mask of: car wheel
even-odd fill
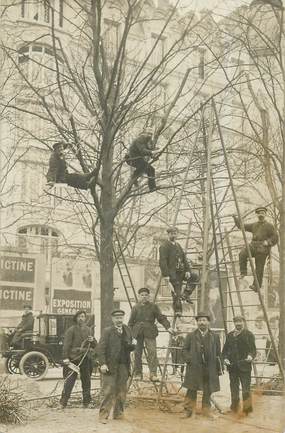
[[[27,353],[21,358],[19,366],[21,374],[35,380],[40,380],[44,378],[47,373],[49,366],[49,361],[47,357],[44,353],[36,351],[32,351]]]
[[[20,373],[19,366],[19,359],[18,359],[14,356],[10,356],[5,360],[5,364],[6,370],[9,374],[18,374]]]

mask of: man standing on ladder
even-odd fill
[[[250,389],[251,381],[251,376],[252,362],[256,355],[255,337],[249,330],[245,329],[245,319],[241,316],[237,316],[233,318],[235,329],[227,335],[222,354],[223,354],[224,363],[227,367],[229,373],[231,394],[231,412],[238,413],[240,407],[239,390],[239,386],[241,382],[243,401],[243,414],[248,415],[252,410],[252,402]]]
[[[196,407],[197,395],[198,391],[202,393],[202,414],[207,417],[212,418],[210,410],[211,405],[210,400],[211,394],[220,390],[219,379],[219,375],[222,369],[221,357],[220,340],[218,335],[214,333],[209,329],[210,323],[210,318],[208,314],[204,312],[199,312],[196,317],[197,325],[197,329],[187,335],[185,341],[183,349],[183,357],[186,364],[186,370],[183,387],[187,388],[184,407],[185,411],[183,417],[186,418],[191,417]]]
[[[181,299],[182,299],[189,303],[194,303],[189,299],[199,280],[199,276],[191,272],[191,268],[189,263],[187,260],[186,255],[181,246],[176,240],[177,239],[178,231],[176,227],[171,227],[167,229],[168,236],[168,240],[162,243],[159,250],[160,254],[159,263],[162,276],[167,282],[170,282],[173,288],[171,292],[173,300],[173,308],[176,316],[182,316],[182,304]],[[182,287],[183,281],[186,281],[186,288],[182,294]]]
[[[150,374],[150,380],[154,382],[159,381],[157,374],[157,369],[158,365],[156,343],[156,338],[158,334],[158,330],[155,321],[157,320],[171,334],[174,332],[166,316],[162,314],[159,307],[154,303],[150,302],[150,292],[148,288],[142,288],[138,290],[139,297],[139,301],[132,309],[128,325],[132,331],[132,335],[137,341],[135,353],[134,377],[141,380],[143,378],[142,359],[144,344],[147,352],[147,358]]]
[[[249,245],[251,254],[255,259],[255,266],[256,274],[259,286],[261,289],[263,278],[264,268],[266,260],[270,253],[271,247],[277,244],[278,237],[277,231],[273,225],[265,220],[267,209],[264,207],[258,207],[255,211],[259,221],[252,223],[244,224],[245,231],[251,232],[253,236],[250,244]],[[243,248],[239,254],[239,261],[241,278],[244,278],[247,274],[248,253],[247,248]],[[237,216],[233,214],[234,221],[237,227],[241,230],[241,224]],[[253,291],[257,292],[257,288],[254,280],[253,283],[250,287]]]

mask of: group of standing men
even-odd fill
[[[64,341],[64,386],[60,403],[65,409],[79,371],[82,384],[84,407],[88,407],[91,400],[90,388],[92,368],[90,358],[93,349],[95,349],[102,376],[102,385],[103,397],[100,405],[99,414],[100,422],[106,424],[112,411],[113,419],[122,419],[124,415],[124,408],[128,386],[128,380],[131,375],[131,352],[135,350],[135,370],[136,378],[142,379],[142,353],[144,343],[146,348],[147,360],[150,372],[150,380],[157,381],[156,371],[157,367],[156,340],[157,333],[156,320],[160,322],[171,335],[175,333],[166,317],[162,313],[157,305],[149,300],[149,291],[146,287],[139,290],[140,301],[133,307],[128,326],[124,324],[124,311],[117,309],[111,313],[112,325],[106,328],[103,332],[98,345],[92,336],[90,328],[86,324],[86,312],[78,311],[74,317],[74,325],[67,330]],[[242,414],[247,415],[252,411],[252,403],[250,390],[252,362],[256,355],[255,340],[254,336],[245,326],[245,319],[240,316],[234,318],[235,329],[229,333],[222,351],[219,336],[210,329],[210,318],[207,313],[201,312],[196,315],[197,329],[187,334],[182,349],[182,359],[186,366],[186,370],[183,385],[186,389],[184,412],[183,417],[190,418],[195,410],[198,390],[202,392],[202,414],[209,418],[213,417],[210,410],[211,404],[211,394],[220,390],[219,376],[223,371],[223,364],[227,367],[229,373],[231,394],[231,410],[234,414],[240,411],[239,387],[241,383],[243,400]]]

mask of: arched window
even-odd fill
[[[60,234],[57,230],[49,226],[43,225],[29,225],[19,228],[17,231],[18,246],[22,249],[27,249],[29,252],[40,253],[44,254],[47,264],[51,264],[52,257],[57,255]]]

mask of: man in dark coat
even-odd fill
[[[241,382],[243,401],[243,413],[246,415],[252,411],[252,402],[250,389],[251,381],[251,376],[252,362],[256,355],[255,337],[249,330],[245,329],[245,319],[241,316],[237,316],[233,318],[235,329],[227,335],[224,347],[222,352],[225,365],[226,365],[229,373],[231,394],[231,410],[234,412],[238,412],[240,407],[239,390],[239,386]]]
[[[191,270],[190,264],[187,260],[186,255],[181,246],[176,240],[178,233],[177,227],[171,227],[167,229],[168,236],[168,240],[162,243],[159,249],[160,256],[159,261],[160,268],[163,278],[171,283],[173,289],[171,293],[173,300],[173,308],[176,315],[181,317],[182,311],[182,304],[181,299],[183,298],[187,303],[192,303],[190,297],[198,283],[199,278],[197,274],[193,273]],[[186,281],[186,287],[183,294],[182,289],[183,281]]]
[[[91,396],[90,392],[91,386],[91,377],[93,365],[92,362],[92,349],[94,349],[96,345],[96,341],[92,335],[91,329],[86,324],[86,311],[80,310],[75,314],[73,320],[75,324],[68,328],[64,336],[63,353],[63,370],[64,386],[60,401],[62,408],[66,407],[78,375],[77,369],[80,371],[80,377],[82,386],[83,400],[83,406],[87,408],[91,400]],[[73,367],[78,365],[78,369]]]
[[[173,331],[169,322],[165,315],[162,314],[159,307],[154,303],[150,302],[150,292],[148,288],[142,288],[138,290],[139,297],[139,301],[132,309],[128,325],[129,325],[133,336],[137,341],[135,353],[135,358],[134,373],[137,378],[142,379],[143,372],[142,367],[142,356],[144,345],[147,353],[147,358],[150,374],[150,380],[154,381],[158,381],[157,374],[157,370],[158,362],[157,358],[156,339],[158,332],[156,324],[155,325],[156,320],[166,328],[171,334]]]
[[[156,189],[155,173],[155,169],[148,161],[148,159],[156,157],[157,153],[153,149],[152,134],[146,132],[141,134],[135,139],[134,139],[129,148],[128,154],[125,157],[126,163],[136,169],[133,175],[136,180],[137,185],[137,178],[145,174],[148,176],[148,184],[150,193]]]
[[[265,220],[267,209],[264,207],[258,207],[255,211],[258,217],[258,221],[254,223],[244,224],[245,231],[252,232],[252,240],[249,246],[251,254],[255,259],[255,266],[256,274],[259,286],[261,289],[262,284],[265,262],[270,253],[271,247],[277,244],[278,238],[277,231],[273,225]],[[247,248],[243,248],[239,254],[239,262],[241,278],[247,275],[247,271],[248,253]],[[237,216],[233,215],[234,220],[237,227],[241,229],[241,224]],[[254,280],[250,288],[256,292],[258,291]]]
[[[104,396],[99,409],[99,419],[101,423],[106,423],[112,408],[113,408],[113,419],[123,419],[124,407],[127,391],[127,381],[130,374],[130,352],[134,350],[136,341],[132,337],[130,328],[122,323],[125,313],[121,310],[115,310],[111,313],[113,325],[104,330],[98,345],[97,354],[103,381],[102,386]]]
[[[25,303],[24,308],[24,313],[23,313],[21,321],[17,326],[11,341],[11,346],[15,347],[16,348],[20,346],[23,339],[25,335],[26,334],[33,331],[33,329],[34,319],[32,311],[32,306]]]
[[[50,157],[49,163],[49,167],[47,175],[47,179],[48,185],[52,186],[56,183],[65,183],[70,186],[79,189],[86,190],[94,186],[95,178],[97,170],[96,168],[89,173],[84,174],[74,173],[68,173],[67,166],[63,153],[64,149],[64,144],[61,142],[56,142],[53,146],[53,151]]]
[[[221,355],[220,342],[219,336],[209,329],[210,322],[210,318],[205,312],[200,312],[196,317],[198,328],[187,335],[185,341],[183,349],[183,356],[186,363],[186,371],[183,386],[187,389],[184,408],[185,410],[184,417],[191,417],[193,411],[196,406],[197,391],[203,391],[202,404],[202,413],[206,416],[211,417],[210,408],[210,397],[213,392],[219,391],[220,387],[219,382],[219,375],[221,372],[221,364],[220,359]]]

